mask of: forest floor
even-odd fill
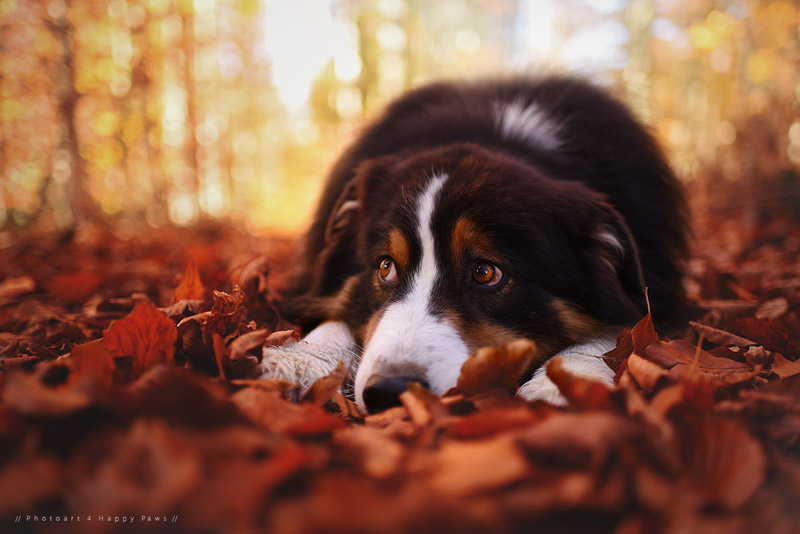
[[[0,234],[0,531],[39,532],[533,532],[796,532],[800,523],[800,250],[800,227],[777,219],[746,231],[736,219],[714,222],[714,232],[695,243],[688,284],[695,318],[674,341],[658,336],[658,317],[648,317],[620,333],[618,345],[605,359],[617,373],[614,389],[574,377],[554,364],[548,372],[570,403],[564,408],[515,399],[516,370],[532,356],[524,342],[477,353],[463,369],[458,388],[441,398],[415,387],[402,395],[403,406],[363,418],[339,391],[347,372],[342,367],[317,383],[298,404],[288,402],[289,383],[251,378],[264,346],[296,342],[297,334],[273,307],[273,290],[286,266],[290,242],[255,238],[224,229],[162,230],[126,241],[98,229],[63,235]]]

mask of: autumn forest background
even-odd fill
[[[578,72],[615,89],[656,132],[698,201],[701,210],[780,203],[797,212],[797,169],[800,164],[800,46],[798,5],[787,1],[637,0],[295,0],[35,0],[0,1],[0,224],[4,229],[29,228],[59,230],[90,222],[108,223],[121,238],[168,225],[189,225],[202,220],[227,221],[252,234],[293,234],[304,228],[328,167],[347,142],[393,97],[428,80],[550,70]]]

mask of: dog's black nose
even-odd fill
[[[428,385],[425,380],[417,377],[399,376],[393,376],[385,377],[378,375],[372,375],[368,381],[363,393],[363,400],[369,414],[370,413],[377,413],[392,407],[401,405],[399,395],[405,391],[409,383],[416,382],[428,390]]]

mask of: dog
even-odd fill
[[[304,388],[342,362],[355,371],[354,396],[358,409],[371,414],[395,405],[409,382],[417,382],[438,395],[455,386],[463,363],[476,349],[526,337],[534,341],[543,360],[560,355],[568,371],[611,385],[614,373],[599,356],[613,348],[621,327],[635,323],[647,313],[645,287],[649,288],[652,313],[663,325],[679,319],[684,306],[683,275],[688,242],[687,209],[681,186],[654,139],[623,104],[598,87],[570,76],[554,76],[459,83],[440,82],[417,89],[396,100],[346,151],[332,169],[297,263],[297,273],[284,301],[288,315],[310,333],[298,344],[264,350],[262,376],[284,378]],[[541,365],[527,373],[517,394],[561,405],[565,402]]]

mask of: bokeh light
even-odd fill
[[[127,232],[139,221],[142,231],[167,224],[189,225],[205,219],[230,222],[253,233],[290,234],[305,228],[327,170],[349,140],[394,97],[412,87],[439,78],[471,78],[548,70],[576,72],[615,89],[656,132],[683,179],[713,189],[715,179],[744,188],[747,175],[766,179],[778,169],[796,169],[800,162],[800,76],[800,9],[796,2],[741,0],[451,0],[418,3],[409,0],[70,0],[1,0],[0,11],[0,226],[64,229],[84,222],[125,217]]]

